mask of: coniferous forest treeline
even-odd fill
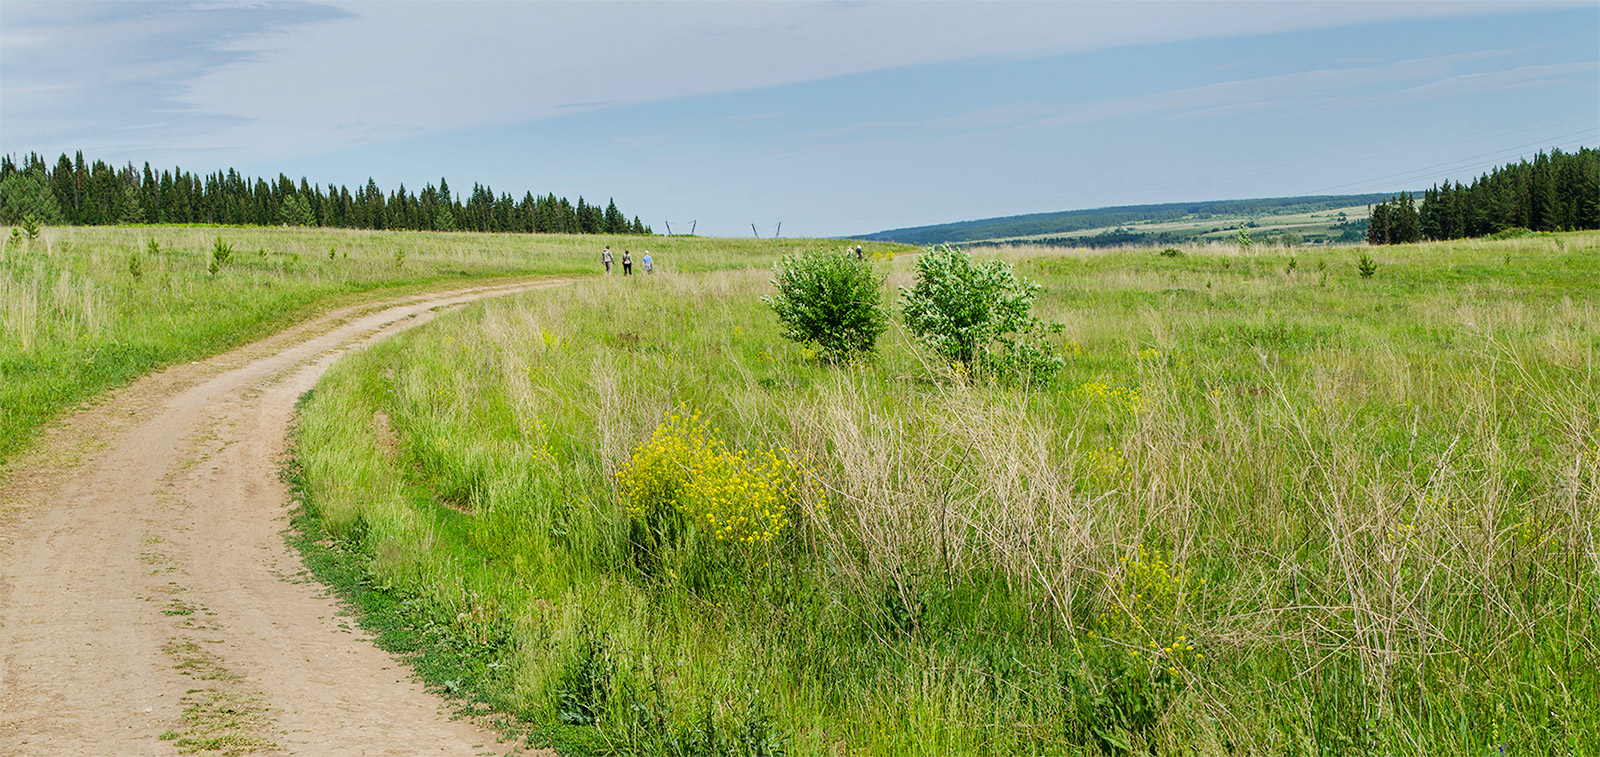
[[[1500,167],[1468,184],[1446,182],[1424,191],[1420,207],[1412,193],[1402,193],[1372,207],[1367,241],[1372,244],[1392,244],[1486,236],[1517,228],[1538,232],[1593,229],[1600,228],[1600,150],[1581,147],[1571,154],[1554,148],[1549,154],[1539,153],[1532,162],[1525,160]]]
[[[476,182],[464,201],[454,195],[445,179],[414,193],[402,186],[387,194],[371,179],[353,193],[345,186],[310,184],[303,176],[297,183],[282,173],[275,181],[245,177],[232,168],[201,176],[177,168],[157,172],[146,162],[141,172],[130,163],[119,168],[98,160],[89,165],[80,150],[72,160],[64,152],[51,170],[42,155],[30,153],[19,167],[10,155],[0,157],[0,222],[15,223],[28,216],[40,224],[104,225],[148,223],[195,223],[268,226],[285,225],[366,229],[551,233],[651,234],[651,229],[634,216],[630,222],[612,199],[604,208],[579,197],[575,204],[552,193],[538,197],[528,191],[520,201]]]

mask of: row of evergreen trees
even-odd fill
[[[370,229],[501,232],[650,234],[652,230],[635,216],[630,221],[611,200],[604,209],[579,197],[575,205],[562,196],[527,194],[519,201],[477,183],[464,199],[455,196],[444,179],[413,194],[403,186],[386,195],[372,179],[353,193],[341,185],[313,186],[303,177],[297,184],[282,173],[276,181],[244,177],[232,168],[201,177],[178,168],[157,174],[146,162],[141,172],[130,163],[118,169],[99,160],[87,165],[81,150],[73,160],[63,153],[52,170],[41,155],[30,153],[19,168],[10,156],[0,157],[0,222],[14,223],[29,215],[40,224],[108,225],[122,223],[194,223],[313,226]]]
[[[1524,228],[1534,231],[1556,231],[1600,228],[1600,150],[1583,147],[1569,154],[1554,148],[1549,154],[1539,153],[1532,162],[1526,160],[1506,165],[1476,179],[1469,185],[1447,182],[1424,191],[1420,207],[1411,193],[1403,193],[1372,207],[1367,239],[1370,244],[1399,244],[1421,241],[1486,236],[1511,228]]]

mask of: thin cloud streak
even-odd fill
[[[581,3],[119,3],[7,1],[0,69],[0,129],[9,144],[47,149],[96,146],[130,137],[119,132],[128,115],[160,110],[174,116],[172,138],[147,150],[217,149],[235,151],[242,162],[335,151],[380,135],[428,134],[535,120],[590,110],[811,81],[960,59],[1014,59],[1179,40],[1339,26],[1382,20],[1470,15],[1527,7],[1516,3],[1014,3],[663,3],[639,2]],[[377,129],[359,136],[336,126],[358,116]]]

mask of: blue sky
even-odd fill
[[[1600,145],[1600,3],[1130,2],[1126,3],[754,2],[37,3],[6,0],[0,7],[0,152],[84,152],[89,157],[206,171],[232,166],[251,174],[415,189],[444,175],[458,193],[484,181],[498,191],[609,199],[656,228],[724,235],[770,234],[831,236],[984,217],[1133,203],[1392,190],[1463,178],[1544,148]]]

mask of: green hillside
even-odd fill
[[[1392,192],[1355,195],[1324,195],[1121,206],[1003,217],[891,230],[862,235],[861,239],[924,245],[931,244],[986,241],[1019,241],[1098,246],[1135,243],[1156,244],[1177,242],[1228,230],[1205,222],[1256,221],[1283,216],[1301,215],[1367,205],[1388,199]],[[1135,230],[1126,227],[1163,225],[1167,227]]]

